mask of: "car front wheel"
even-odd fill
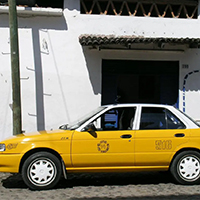
[[[186,152],[182,152],[176,156],[172,163],[170,170],[172,174],[176,181],[182,184],[190,184],[188,185],[200,183],[200,153],[199,153],[195,151],[184,151]]]
[[[41,190],[53,188],[58,182],[60,180],[61,174],[61,163],[58,158],[54,155],[50,153],[46,152],[39,152],[32,155],[26,159],[22,167],[22,177],[26,185],[30,188],[36,190]]]

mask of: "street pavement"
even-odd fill
[[[177,184],[174,182],[170,174],[166,172],[145,172],[141,173],[125,173],[115,174],[117,173],[109,174],[82,174],[68,175],[68,180],[61,179],[57,187],[51,190],[37,191],[33,191],[27,188],[19,174],[0,173],[0,200],[39,200],[43,199],[66,200],[127,200],[159,200],[161,199],[166,200],[170,199],[177,200],[193,200],[200,199],[200,185],[185,186]]]

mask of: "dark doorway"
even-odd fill
[[[178,61],[144,61],[122,60],[102,60],[102,104],[123,103],[153,103],[175,105],[178,107],[178,103],[179,63]]]

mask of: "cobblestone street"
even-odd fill
[[[172,178],[168,173],[160,172],[154,172],[152,173],[136,173],[114,174],[96,174],[90,175],[86,174],[68,175],[68,180],[61,180],[56,188],[52,190],[42,191],[33,191],[29,190],[22,180],[20,175],[12,174],[0,173],[1,186],[0,187],[0,200],[22,200],[24,199],[29,200],[47,199],[72,200],[81,200],[85,199],[90,200],[106,200],[110,199],[125,200],[147,200],[170,199],[182,199],[180,200],[189,199],[200,199],[200,185],[189,186],[185,186],[179,185],[174,183]]]

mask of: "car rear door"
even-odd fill
[[[139,130],[135,130],[135,166],[168,166],[173,155],[178,148],[189,140],[189,131],[180,119],[177,118],[172,112],[167,109],[163,107],[154,107],[143,106],[141,109],[141,113],[139,121]]]

